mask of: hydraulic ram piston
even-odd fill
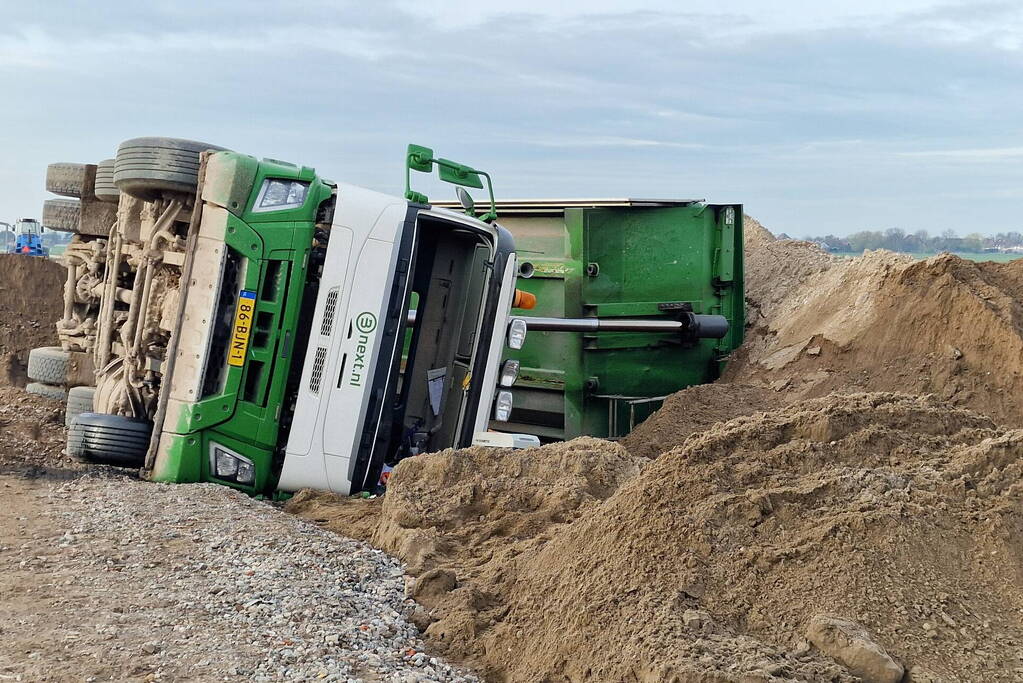
[[[660,332],[675,333],[694,338],[705,339],[720,339],[727,335],[729,328],[729,322],[725,316],[685,313],[678,319],[660,320],[628,319],[570,318],[520,317],[531,331],[576,332],[642,332],[653,333]],[[410,310],[408,316],[408,325],[414,325],[416,318],[416,310]]]

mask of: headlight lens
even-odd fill
[[[210,451],[210,464],[215,477],[248,485],[253,484],[255,479],[255,467],[253,462],[248,458],[227,449],[217,444],[211,444]]]
[[[527,329],[526,321],[518,318],[511,321],[508,333],[508,346],[513,349],[517,350],[522,348],[526,337]]]
[[[222,478],[233,478],[237,475],[239,460],[229,453],[219,449],[215,449],[215,475]]]
[[[505,422],[509,420],[512,409],[513,398],[510,391],[500,391],[497,395],[495,403],[494,419],[498,421]]]
[[[264,181],[256,200],[253,212],[261,212],[294,208],[302,205],[306,199],[309,183],[304,181],[271,178]]]
[[[251,484],[254,482],[255,474],[255,469],[253,463],[246,461],[241,461],[238,465],[236,479],[239,483],[247,484]]]
[[[500,386],[505,387],[511,387],[517,379],[520,368],[520,361],[511,359],[504,361],[501,371],[499,382]]]

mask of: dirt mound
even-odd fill
[[[303,488],[284,504],[284,511],[313,522],[331,531],[348,537],[367,542],[371,541],[379,520],[383,498],[364,499],[334,494],[329,492]]]
[[[699,433],[720,422],[724,422],[734,418],[780,407],[788,402],[786,394],[780,394],[762,386],[718,383],[694,386],[669,396],[660,409],[636,427],[621,443],[631,455],[652,458],[685,442],[690,435]]]
[[[66,269],[58,262],[42,258],[11,254],[0,254],[0,384],[24,386],[28,353],[32,348],[58,345],[55,323],[63,316],[63,289],[67,274]]]
[[[423,615],[419,624],[431,640],[453,654],[464,658],[475,651],[477,629],[483,629],[488,617],[480,615],[492,602],[477,587],[495,581],[488,573],[510,566],[518,554],[543,543],[552,528],[569,523],[613,493],[627,480],[638,475],[641,459],[631,457],[619,444],[585,437],[523,451],[475,447],[422,455],[402,461],[392,475],[383,504],[313,492],[300,492],[284,508],[339,533],[370,541],[407,562],[409,574],[421,576],[408,590],[423,604],[448,616],[445,620]]]
[[[810,279],[791,293],[761,331],[754,332],[729,366],[725,381],[770,385],[797,398],[820,396],[836,391],[903,391],[936,394],[952,403],[984,412],[1011,426],[1023,426],[1023,260],[1006,263],[974,262],[946,254],[921,262],[888,252],[869,252],[862,257],[846,261]]]
[[[474,559],[500,553],[509,540],[534,539],[552,526],[572,521],[596,502],[607,498],[625,481],[637,475],[644,461],[633,457],[620,445],[600,439],[584,437],[524,451],[477,447],[426,454],[403,460],[393,473],[385,498],[366,500],[303,489],[285,504],[285,510],[345,535],[370,542],[399,556],[409,564],[409,572],[417,575],[433,567],[471,565]]]
[[[395,471],[382,507],[382,519],[373,536],[374,544],[401,557],[414,575],[434,566],[461,566],[505,551],[509,540],[538,537],[553,525],[570,522],[595,502],[608,497],[626,480],[638,474],[640,463],[617,444],[593,438],[583,438],[524,451],[475,447],[461,450],[452,450],[404,460]]]
[[[754,250],[764,244],[776,241],[775,236],[756,219],[748,215],[744,215],[743,220],[744,242],[744,247],[746,252]]]
[[[813,243],[795,240],[778,240],[755,219],[745,216],[744,221],[745,278],[746,296],[750,303],[747,313],[749,323],[755,325],[774,316],[775,309],[791,291],[808,278],[825,271],[837,263],[836,259]]]
[[[684,681],[854,680],[848,670],[806,642],[807,627],[837,617],[861,623],[886,651],[905,665],[957,680],[1018,680],[1017,644],[1023,641],[1023,556],[1015,540],[1023,529],[1023,431],[1003,431],[986,417],[927,398],[892,394],[860,394],[817,399],[715,425],[635,472],[636,462],[617,446],[588,438],[525,452],[472,449],[409,458],[396,470],[373,540],[408,561],[419,576],[409,590],[424,606],[418,619],[433,645],[478,667],[496,680],[601,680]]]
[[[62,403],[42,398],[25,392],[21,388],[0,386],[0,472],[37,472],[45,470],[79,469],[83,467],[63,454],[65,434]]]
[[[802,636],[806,623],[821,612],[843,615],[864,624],[897,659],[961,680],[1013,680],[1018,662],[1013,645],[1023,637],[1020,553],[1014,541],[1022,523],[1019,474],[1023,473],[1023,432],[998,433],[988,419],[926,399],[878,394],[821,399],[723,424],[654,461],[593,512],[555,534],[548,543],[520,556],[506,577],[480,589],[505,601],[502,619],[482,635],[481,656],[512,678],[631,679],[736,680],[742,676],[832,680],[824,661],[805,654]]]

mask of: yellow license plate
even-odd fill
[[[236,311],[228,360],[229,365],[239,367],[244,364],[248,344],[253,322],[256,296],[255,291],[243,290],[240,293]]]

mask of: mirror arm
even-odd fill
[[[425,204],[429,203],[428,197],[424,194],[411,190],[411,167],[414,162],[421,162],[419,155],[413,152],[409,152],[406,161],[405,198],[409,201],[415,203]]]
[[[497,218],[496,205],[490,174],[483,171],[474,171],[478,174],[482,176],[486,179],[490,203],[490,208],[489,212],[479,217],[480,220],[489,223],[495,221]]]

